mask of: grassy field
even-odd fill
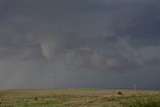
[[[51,91],[49,90],[1,90],[0,93],[0,107],[160,107],[160,91],[150,90],[135,90],[137,91],[131,90],[122,90],[102,89],[54,89],[53,92],[53,96],[51,99]]]

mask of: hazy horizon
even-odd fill
[[[133,88],[133,84],[136,84],[137,88],[144,89],[160,89],[160,11],[160,0],[0,0],[0,89],[43,88],[50,88],[50,73],[53,72],[53,86],[56,88],[77,88],[75,87],[84,88]]]

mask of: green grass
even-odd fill
[[[160,107],[160,96],[147,96],[141,97],[137,96],[139,97],[134,97],[128,101],[127,99],[124,103],[125,106],[126,104],[126,107]]]
[[[53,97],[51,99],[51,94],[50,90],[4,90],[0,91],[0,107],[160,107],[160,91],[146,90],[139,90],[135,91],[131,90],[120,90],[102,89],[54,89],[53,93]],[[118,94],[120,91],[123,95]]]

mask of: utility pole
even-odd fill
[[[51,100],[53,96],[53,73],[51,71],[51,88],[50,86],[51,90]]]
[[[135,83],[133,88],[134,88],[135,91],[136,89],[136,85]]]

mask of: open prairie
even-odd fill
[[[158,90],[126,90],[106,89],[55,89],[54,88],[53,93],[49,90],[39,90],[36,89],[32,90],[1,90],[0,93],[0,107],[160,107],[160,91]]]

